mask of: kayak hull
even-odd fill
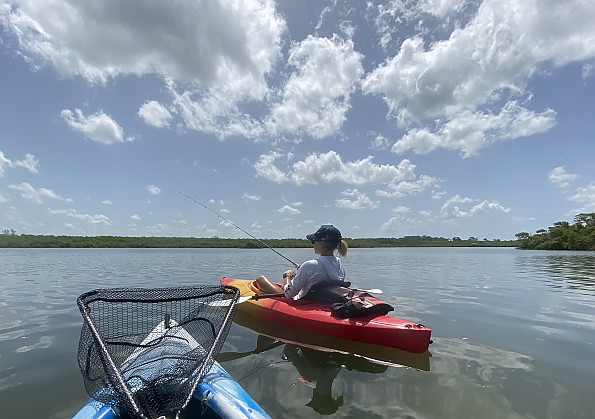
[[[249,300],[238,305],[238,310],[256,317],[282,326],[289,329],[302,330],[316,334],[395,348],[412,353],[422,353],[428,350],[431,340],[431,330],[423,325],[386,315],[360,317],[340,319],[331,312],[329,303],[306,300],[293,300],[282,297],[274,297],[255,300]],[[255,281],[223,277],[219,279],[222,284],[235,286],[239,289],[242,296],[249,296],[262,293],[258,288]],[[383,302],[366,294],[363,300],[378,304]]]
[[[431,353],[427,351],[420,353],[413,353],[394,348],[330,336],[326,336],[299,329],[289,329],[280,325],[257,318],[237,309],[232,322],[238,325],[281,344],[288,344],[311,349],[316,351],[347,356],[351,359],[361,359],[361,364],[365,362],[397,368],[403,367],[415,369],[421,371],[430,371],[430,363]],[[229,353],[222,353],[220,360],[225,360]],[[358,369],[362,371],[366,369]]]

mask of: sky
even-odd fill
[[[345,1],[99,0],[0,0],[0,229],[13,229],[17,234],[215,237],[249,237],[233,224],[259,238],[296,238],[313,232],[322,224],[335,224],[346,238],[426,236],[511,240],[520,232],[530,232],[595,211],[595,6],[594,0],[441,0]]]

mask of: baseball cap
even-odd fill
[[[305,237],[309,240],[319,240],[328,242],[334,244],[339,244],[342,238],[340,231],[332,225],[322,225],[314,234],[309,234]]]

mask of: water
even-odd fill
[[[591,418],[595,409],[595,253],[518,251],[513,249],[403,248],[397,249],[352,249],[345,264],[350,281],[362,288],[382,288],[385,300],[395,306],[397,316],[426,324],[434,330],[431,357],[415,361],[428,362],[429,371],[378,365],[344,356],[304,351],[291,346],[270,344],[245,327],[234,325],[224,345],[222,366],[274,417],[309,417],[332,413],[334,417],[409,418]],[[250,279],[260,272],[277,279],[288,263],[269,250],[185,249],[0,249],[0,417],[15,418],[70,418],[87,400],[75,357],[82,319],[74,301],[79,294],[95,288],[127,286],[167,286],[217,283],[220,275]],[[313,256],[310,249],[286,249],[281,252],[296,262]],[[315,384],[329,392],[325,397],[314,391]]]

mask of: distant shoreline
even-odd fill
[[[113,236],[65,236],[0,234],[0,248],[235,248],[254,249],[268,248],[256,239],[237,239],[213,237],[209,238],[181,237],[135,237]],[[519,243],[517,240],[492,240],[471,238],[467,239],[423,236],[406,236],[399,238],[345,238],[350,248],[424,247],[517,247]],[[312,246],[308,240],[288,238],[289,239],[262,239],[263,243],[274,248],[308,248]]]

